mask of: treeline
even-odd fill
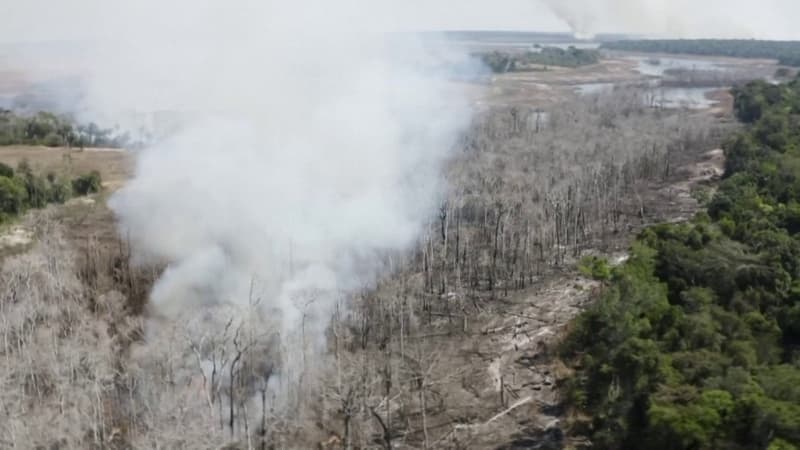
[[[519,71],[542,70],[545,66],[579,67],[598,63],[600,59],[600,51],[591,49],[581,49],[571,46],[566,49],[555,47],[539,47],[537,51],[530,51],[520,54],[496,51],[479,55],[481,59],[494,73],[502,73]]]
[[[577,431],[589,434],[595,448],[606,449],[796,449],[800,444],[800,125],[800,81],[781,86],[756,81],[735,91],[738,116],[751,126],[726,144],[726,177],[706,210],[687,223],[659,225],[645,230],[634,244],[627,264],[609,271],[603,261],[587,261],[586,271],[603,280],[602,292],[595,305],[579,317],[564,344],[563,356],[573,363],[576,371],[567,388],[567,403],[590,420],[576,420]]]
[[[34,115],[20,115],[8,110],[0,110],[0,145],[41,145],[53,147],[97,147],[120,148],[126,146],[129,140],[127,135],[118,135],[111,129],[103,129],[93,123],[86,125],[77,124],[68,117],[56,115],[48,112],[40,112]]]
[[[678,40],[626,40],[604,43],[602,47],[610,50],[633,51],[652,53],[664,53],[687,54],[736,57],[743,58],[754,58],[777,59],[781,65],[800,66],[800,42],[796,41],[737,40],[707,39],[680,39]]]
[[[27,210],[42,208],[51,203],[63,203],[75,195],[86,195],[100,191],[102,182],[99,172],[94,171],[71,179],[50,172],[43,176],[35,173],[27,162],[23,160],[16,170],[0,162],[0,223],[4,222],[17,216]]]

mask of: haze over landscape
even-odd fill
[[[655,449],[800,449],[800,62],[800,4],[793,0],[463,0],[137,1],[31,0],[2,2],[0,27],[0,448],[101,449]]]
[[[379,0],[354,15],[352,25],[380,31],[465,30],[504,30],[549,32],[572,31],[586,34],[599,33],[625,33],[662,35],[674,37],[727,37],[773,39],[798,39],[800,35],[792,20],[800,14],[800,5],[791,0],[767,0],[760,2],[748,0],[672,0],[465,0],[454,6],[450,0],[413,0],[402,2]],[[153,12],[151,1],[138,2],[124,1],[110,3],[99,0],[74,0],[59,2],[44,0],[31,0],[23,2],[6,2],[2,10],[3,28],[0,32],[0,42],[17,42],[51,40],[112,39],[117,37],[117,30],[150,26],[174,15]],[[346,8],[349,2],[326,2],[297,12],[303,17],[312,17],[318,12]],[[169,1],[164,7],[168,10],[181,7],[191,17],[191,11],[204,9],[203,3],[189,5]],[[225,4],[220,10],[236,9]]]

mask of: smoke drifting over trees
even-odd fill
[[[135,177],[109,201],[140,262],[167,264],[165,272],[152,291],[151,306],[155,313],[174,319],[193,315],[199,305],[232,304],[249,310],[257,303],[288,348],[320,344],[338,298],[380,274],[381,256],[408,248],[438,202],[440,169],[469,115],[458,98],[448,95],[425,50],[413,40],[373,34],[348,24],[362,13],[382,15],[366,2],[311,1],[265,4],[242,1],[220,8],[213,2],[183,2],[182,8],[146,2],[131,13],[144,21],[122,31],[114,45],[96,49],[100,63],[90,69],[85,111],[107,117],[120,117],[130,110],[138,112],[168,111],[177,118],[176,132],[139,154]]]

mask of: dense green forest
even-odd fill
[[[665,53],[688,54],[750,58],[777,59],[781,65],[800,66],[800,41],[733,40],[709,39],[682,39],[680,40],[626,40],[603,43],[602,48],[613,50]]]
[[[115,136],[113,130],[100,128],[95,124],[81,125],[77,124],[69,118],[46,112],[41,112],[29,116],[16,114],[12,111],[0,109],[0,145],[42,145],[54,147],[58,146],[81,147],[124,147],[128,141],[127,135]]]
[[[591,420],[582,422],[596,449],[800,449],[800,80],[783,85],[754,82],[735,90],[736,112],[747,128],[726,144],[726,176],[705,210],[688,223],[659,225],[646,230],[635,240],[628,263],[611,270],[599,259],[584,261],[584,272],[604,281],[598,301],[577,319],[563,345],[562,354],[576,369],[566,388],[568,405]]]
[[[600,61],[600,52],[592,49],[581,49],[570,46],[566,49],[555,47],[539,47],[537,51],[530,51],[518,54],[496,51],[479,55],[481,59],[494,73],[502,73],[519,71],[540,70],[547,66],[577,67],[586,65],[595,64]]]

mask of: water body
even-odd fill
[[[595,50],[600,48],[601,43],[597,42],[585,41],[571,41],[567,42],[545,43],[538,44],[544,47],[554,47],[564,49],[566,49],[570,47],[574,47],[578,49],[589,50]]]
[[[637,61],[636,69],[641,75],[656,77],[663,77],[668,70],[673,70],[678,69],[682,70],[705,71],[721,71],[726,69],[719,64],[708,60],[687,58],[662,57],[654,56],[632,56],[625,59]]]
[[[692,88],[664,87],[652,86],[647,92],[643,101],[650,106],[656,106],[671,109],[704,109],[712,107],[716,102],[707,96],[718,88]],[[579,95],[594,95],[608,93],[616,89],[636,89],[640,87],[617,85],[613,83],[598,82],[575,85],[574,88]]]
[[[583,95],[590,95],[603,93],[608,91],[612,91],[615,87],[614,83],[595,82],[597,83],[587,83],[575,85],[575,88],[578,94]]]
[[[655,96],[654,98],[655,104],[664,108],[673,108],[704,109],[712,107],[716,102],[708,98],[709,94],[716,90],[715,88],[659,88],[654,91]]]

